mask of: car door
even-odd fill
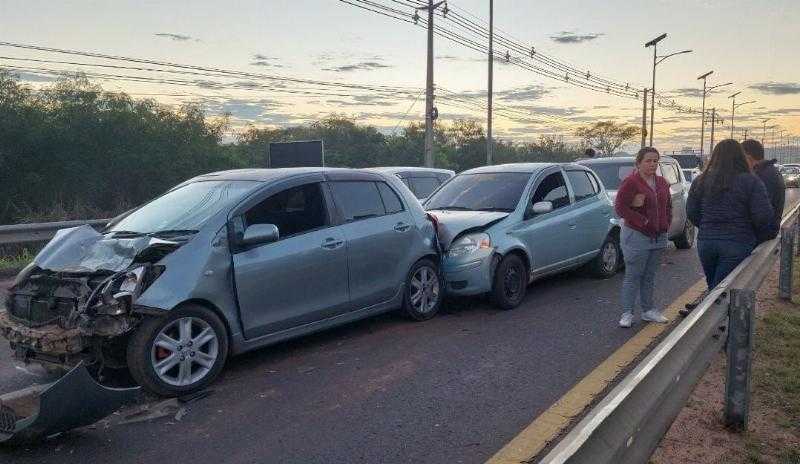
[[[667,161],[660,163],[661,174],[669,184],[669,188],[672,202],[672,215],[668,237],[674,237],[681,234],[684,229],[686,220],[685,200],[685,187],[682,182],[677,163]]]
[[[543,274],[566,267],[574,257],[573,249],[569,239],[577,225],[570,210],[572,205],[568,187],[560,169],[554,171],[550,171],[539,177],[526,202],[526,209],[523,221],[511,230],[512,235],[518,236],[526,245],[532,256],[534,274]],[[553,212],[535,215],[531,212],[533,204],[543,201],[549,201],[553,203]]]
[[[275,224],[278,228],[280,237],[277,241],[249,248],[235,250],[233,254],[234,280],[245,337],[250,338],[276,332],[330,317],[342,312],[349,304],[347,269],[347,250],[343,227],[334,225],[330,212],[330,202],[320,181],[290,186],[268,195],[233,219],[231,227],[242,232],[252,224]]]
[[[613,212],[613,207],[607,199],[599,195],[600,191],[599,183],[594,174],[584,170],[568,170],[566,174],[573,193],[574,202],[573,211],[577,225],[572,238],[576,255],[580,261],[585,262],[594,257],[600,249],[608,233],[609,225]]]
[[[414,220],[398,194],[386,182],[367,180],[337,180],[328,182],[335,204],[343,222],[342,229],[347,240],[348,254],[348,273],[352,309],[365,308],[389,301],[397,294],[405,280],[406,274],[411,265],[409,251],[417,238]]]

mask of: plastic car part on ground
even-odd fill
[[[0,396],[0,444],[11,445],[28,443],[79,427],[88,426],[109,415],[125,404],[132,402],[136,399],[141,387],[125,388],[111,388],[98,384],[90,375],[85,366],[81,363],[56,382],[40,387],[31,388],[17,394],[13,393]]]

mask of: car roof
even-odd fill
[[[601,157],[603,158],[584,159],[576,161],[576,163],[587,166],[598,164],[625,164],[630,163],[635,164],[637,158],[633,157]],[[670,156],[665,155],[661,155],[659,161],[667,161],[678,162]]]
[[[451,170],[437,168],[417,167],[390,166],[386,167],[377,167],[365,168],[362,170],[380,172],[386,174],[394,174],[402,172],[434,173],[435,174],[446,174],[451,176],[455,175],[455,172]]]
[[[570,163],[510,163],[508,164],[504,164],[478,167],[463,172],[460,174],[496,173],[534,173],[553,166],[564,166]]]
[[[378,179],[379,174],[375,173],[369,173],[359,169],[339,168],[309,167],[302,167],[298,168],[285,168],[269,169],[265,168],[251,169],[238,169],[214,172],[201,175],[188,180],[187,182],[193,182],[214,180],[247,181],[269,182],[298,176],[318,174],[323,175],[329,178],[353,178]]]

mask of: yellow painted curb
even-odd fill
[[[704,280],[700,280],[670,304],[664,315],[674,322],[670,324],[648,324],[585,377],[548,409],[543,413],[486,462],[486,464],[516,464],[528,462],[542,450],[566,428],[575,417],[582,413],[584,409],[592,403],[595,397],[604,391],[607,386],[666,330],[675,324],[679,309],[699,296],[706,288]]]

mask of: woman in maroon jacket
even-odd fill
[[[622,299],[623,313],[619,323],[621,327],[628,328],[632,325],[635,302],[638,294],[640,298],[643,320],[653,322],[664,323],[668,321],[654,305],[654,297],[655,276],[663,250],[667,247],[667,234],[671,220],[672,211],[671,198],[668,183],[663,177],[656,175],[660,154],[654,147],[644,147],[638,153],[636,159],[636,168],[623,182],[618,191],[615,201],[615,210],[622,220],[621,243],[626,268],[622,291]]]

